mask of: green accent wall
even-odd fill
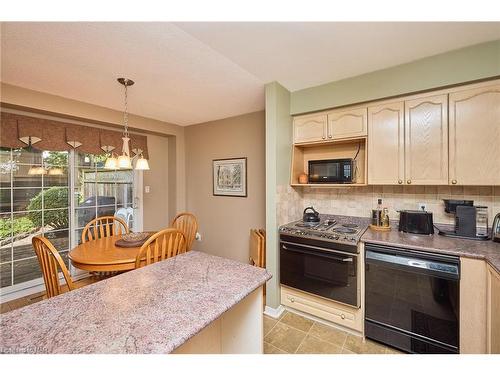
[[[280,304],[279,273],[278,229],[277,216],[278,212],[277,205],[277,186],[289,183],[289,174],[291,155],[292,131],[292,119],[290,115],[290,92],[275,81],[266,85],[265,89],[266,113],[266,267],[273,277],[267,284],[266,291],[266,305],[272,308],[278,308]]]
[[[436,55],[393,67],[314,87],[296,91],[291,93],[291,114],[296,114],[320,110],[393,96],[486,78],[500,76],[500,39]]]

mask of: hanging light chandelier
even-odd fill
[[[113,154],[106,160],[104,168],[108,169],[132,169],[132,158],[130,156],[130,144],[129,146],[130,138],[128,128],[128,87],[133,85],[135,81],[125,78],[118,78],[117,81],[124,86],[124,128],[122,140],[123,141],[122,148],[122,153],[117,158]],[[140,157],[136,162],[135,169],[138,170],[149,170],[149,164],[147,159],[145,159],[141,152]]]

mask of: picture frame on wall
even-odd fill
[[[243,197],[247,197],[247,158],[244,157],[237,158],[217,159],[213,160],[213,195],[216,196]]]

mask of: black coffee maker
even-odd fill
[[[446,236],[482,240],[488,240],[489,238],[487,223],[487,212],[486,214],[485,227],[483,233],[479,230],[478,221],[483,221],[483,217],[487,208],[483,206],[474,206],[474,201],[470,200],[460,200],[444,199],[445,207],[445,212],[448,213],[453,214],[455,218],[455,229],[452,231],[439,229],[439,234]]]

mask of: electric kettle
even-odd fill
[[[500,242],[500,213],[498,213],[495,217],[493,221],[491,237],[494,242]]]

